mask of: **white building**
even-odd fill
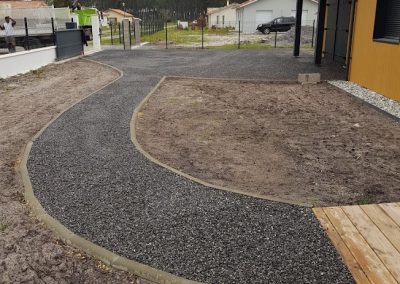
[[[239,4],[235,3],[230,4],[228,0],[226,5],[225,7],[217,8],[212,8],[208,9],[207,18],[208,16],[208,26],[209,28],[213,27],[213,26],[218,28],[231,27],[235,27],[237,21],[236,16],[237,16],[236,12],[236,8],[239,7]]]
[[[296,0],[249,0],[239,5],[236,10],[236,17],[237,21],[240,21],[241,27],[241,31],[244,33],[252,33],[256,32],[256,29],[259,24],[266,23],[280,16],[288,17],[292,16],[295,17],[296,13]],[[312,26],[314,20],[317,21],[318,5],[318,1],[314,0],[304,0],[303,6],[302,21],[302,26]]]

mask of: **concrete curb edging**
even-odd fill
[[[260,199],[268,200],[270,201],[301,206],[310,208],[313,207],[312,205],[305,203],[290,201],[281,198],[258,194],[230,188],[211,184],[198,178],[192,176],[170,166],[160,161],[147,152],[143,148],[138,141],[136,137],[136,127],[138,119],[138,115],[142,109],[149,99],[155,92],[167,79],[172,78],[176,79],[179,78],[183,79],[206,80],[223,80],[228,81],[251,82],[274,83],[299,83],[296,81],[280,81],[276,80],[272,81],[250,80],[215,78],[188,77],[170,76],[164,76],[148,95],[145,97],[135,109],[132,117],[130,129],[131,129],[131,138],[132,142],[137,150],[142,154],[149,160],[154,163],[159,165],[178,175],[182,176],[194,182],[205,186],[210,188],[239,194]]]
[[[103,262],[107,265],[124,271],[128,271],[140,277],[150,281],[162,284],[195,284],[200,282],[193,281],[185,279],[126,258],[116,254],[92,242],[85,239],[71,231],[57,220],[48,214],[34,194],[34,193],[27,166],[28,161],[34,141],[56,120],[66,112],[76,105],[93,95],[121,79],[124,75],[122,71],[110,65],[98,62],[85,58],[85,60],[111,68],[120,73],[119,77],[102,87],[74,103],[56,116],[49,122],[35,135],[29,140],[23,152],[18,171],[22,179],[25,190],[24,194],[26,203],[31,209],[35,216],[41,221],[50,229],[62,240],[68,245],[75,247],[83,251],[89,255]]]

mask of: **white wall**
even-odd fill
[[[208,18],[208,27],[210,28],[213,26],[220,28],[227,27],[235,27],[236,21],[236,10],[233,6],[233,8],[228,8],[218,12],[210,14]],[[219,17],[218,24],[217,21],[217,17]],[[224,18],[224,23],[223,20],[223,16]]]
[[[56,61],[56,49],[55,45],[50,47],[41,48],[28,51],[24,51],[5,55],[0,55],[0,78],[5,78],[19,74],[28,72],[39,68],[54,62]]]
[[[256,10],[272,10],[272,19],[283,16],[288,17],[292,16],[292,11],[296,11],[296,0],[260,0],[252,4],[249,5],[237,10],[237,20],[241,22],[241,27],[242,32],[247,33],[252,33],[256,32],[257,25],[256,20]],[[303,25],[312,25],[313,20],[317,20],[318,4],[310,0],[304,0],[303,7],[303,15],[307,15],[306,19],[302,19]]]

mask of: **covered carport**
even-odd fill
[[[314,61],[317,65],[321,64],[323,59],[329,62],[335,62],[348,66],[348,61],[350,58],[350,43],[352,35],[352,31],[353,19],[355,0],[319,0],[318,18],[317,25],[316,39]],[[303,0],[297,0],[296,11],[295,44],[294,42],[294,56],[299,56],[300,52],[301,30],[303,4]]]
[[[344,65],[348,71],[350,56],[353,25],[355,4],[355,0],[319,0],[319,6],[315,55],[315,64],[321,64],[322,59],[332,62],[337,62]]]

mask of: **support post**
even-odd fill
[[[165,25],[166,23],[166,29],[165,27],[166,33],[165,32],[166,35],[166,47],[164,48],[168,49],[168,21],[166,21]]]
[[[239,23],[238,41],[238,49],[240,49],[240,46],[241,42],[240,44],[241,38],[240,40],[241,30],[241,22],[240,19],[238,25]]]
[[[93,44],[93,49],[97,51],[100,51],[101,49],[100,30],[100,24],[98,16],[97,15],[91,17],[92,26]]]
[[[201,23],[202,35],[202,49],[204,49],[204,23],[202,19]]]
[[[54,18],[51,18],[52,31],[53,43],[55,45],[56,45],[56,41],[55,30],[54,22]]]
[[[140,46],[141,42],[140,25],[140,20],[138,19],[134,19],[134,27],[135,41],[135,45]]]
[[[315,33],[315,20],[313,20],[312,36],[311,47],[312,49],[314,47],[314,43]]]
[[[121,23],[118,23],[118,27],[119,39],[119,43],[122,44],[121,33]]]
[[[121,23],[122,31],[122,40],[123,48],[126,48],[124,47],[125,39],[125,33],[124,31],[125,29],[123,20]]]
[[[322,53],[324,38],[325,19],[326,11],[326,0],[320,0],[319,3],[318,15],[317,24],[316,45],[315,46],[315,56],[314,61],[317,65],[321,64],[322,60]]]
[[[129,49],[131,49],[132,43],[132,32],[131,27],[131,23],[129,20]]]
[[[129,19],[126,18],[122,20],[122,28],[123,40],[123,44],[124,50],[131,50],[131,33],[130,35],[131,30],[130,23]]]
[[[277,32],[275,32],[275,36],[274,45],[275,49],[277,46]]]
[[[30,50],[29,35],[28,28],[27,19],[25,16],[24,20],[25,30],[25,38],[26,46],[27,50]]]
[[[353,0],[351,4],[351,12],[350,14],[351,16],[349,28],[349,32],[347,48],[346,61],[346,78],[349,82],[350,80],[350,71],[352,55],[353,36],[354,28],[355,15],[356,5],[356,1],[358,0]]]
[[[113,29],[112,22],[110,22],[110,33],[111,41],[111,45],[113,45]]]
[[[300,53],[301,33],[302,16],[303,8],[303,0],[297,0],[296,9],[296,20],[295,35],[294,52],[294,56],[298,57]]]

